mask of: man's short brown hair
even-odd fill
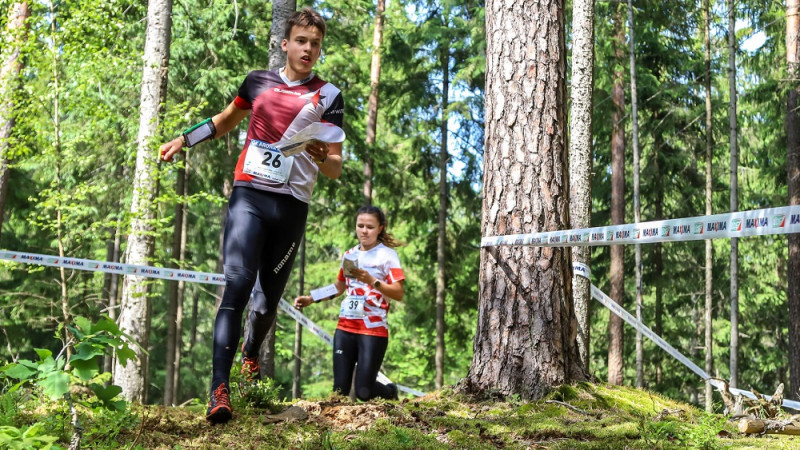
[[[326,25],[324,20],[318,12],[309,7],[304,8],[295,12],[287,19],[284,38],[288,40],[290,37],[292,28],[295,26],[304,27],[312,26],[317,28],[324,38],[326,31]]]

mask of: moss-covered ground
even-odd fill
[[[274,405],[272,413],[296,405],[307,412],[307,418],[265,424],[271,411],[236,402],[232,421],[224,425],[211,426],[204,419],[205,406],[198,403],[185,407],[135,406],[109,423],[109,417],[84,417],[83,448],[228,449],[263,449],[276,448],[315,449],[498,449],[616,449],[743,448],[800,449],[800,437],[770,435],[751,437],[741,436],[724,416],[708,415],[689,405],[667,399],[657,394],[632,388],[583,383],[574,386],[563,386],[541,401],[527,402],[515,398],[475,399],[446,389],[422,398],[357,403],[335,396],[317,401],[305,400]],[[70,429],[64,428],[60,445],[67,447]]]

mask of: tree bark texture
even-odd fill
[[[713,123],[711,91],[711,53],[709,5],[709,0],[705,0],[703,5],[704,27],[704,47],[705,51],[704,60],[705,73],[704,82],[706,119],[705,124],[706,137],[705,158],[705,215],[712,215],[712,194],[713,128]],[[704,291],[705,303],[704,323],[705,329],[705,370],[710,376],[713,372],[713,326],[712,321],[713,295],[713,274],[712,270],[713,262],[713,246],[711,240],[705,240],[705,287]],[[713,391],[710,381],[706,379],[705,388],[705,404],[707,413],[713,411]]]
[[[131,232],[128,237],[127,254],[127,263],[137,265],[147,265],[154,249],[154,240],[152,234],[155,215],[154,199],[157,193],[157,151],[153,144],[158,130],[160,109],[165,97],[171,35],[171,22],[172,0],[149,0],[148,11],[140,107],[140,116],[131,211],[132,215]],[[121,331],[127,333],[145,349],[149,346],[150,319],[149,288],[147,278],[139,276],[125,276],[119,321]],[[114,382],[123,389],[123,395],[129,400],[146,402],[147,355],[138,347],[133,347],[138,357],[134,360],[129,360],[124,368],[118,361],[115,365]]]
[[[20,82],[20,73],[22,66],[20,58],[20,50],[27,37],[27,28],[24,21],[30,16],[27,1],[12,3],[8,11],[8,20],[3,45],[0,49],[4,58],[2,67],[0,67],[0,235],[1,235],[9,181],[10,139],[15,123],[14,113],[15,109],[14,93]]]
[[[372,158],[370,154],[375,143],[377,122],[379,95],[381,64],[381,52],[384,20],[385,4],[385,0],[377,0],[372,46],[370,78],[370,92],[368,101],[365,138],[366,150],[363,172],[364,176],[364,183],[363,188],[364,202],[367,206],[372,204],[373,178]]]
[[[442,65],[443,77],[441,107],[442,119],[440,126],[441,139],[440,143],[439,174],[439,201],[437,243],[437,273],[436,296],[436,341],[435,364],[435,386],[437,390],[442,388],[444,381],[445,351],[445,321],[446,299],[446,230],[448,203],[447,198],[447,168],[449,156],[448,143],[448,132],[449,78],[450,51],[448,43],[442,43]]]
[[[573,5],[573,15],[572,32],[573,36],[572,61],[569,157],[570,203],[570,223],[573,228],[587,228],[591,226],[592,145],[593,136],[592,129],[594,46],[594,0],[574,0]],[[588,374],[590,357],[590,325],[589,314],[591,302],[591,280],[576,275],[572,281],[573,293],[578,324],[577,342],[582,367]],[[591,261],[591,247],[576,246],[571,248],[572,260],[589,266]]]
[[[800,0],[787,0],[787,70],[791,88],[788,93],[786,125],[787,131],[787,163],[789,194],[789,205],[800,205]],[[797,276],[790,276],[788,282],[789,324],[789,343],[790,387],[789,396],[800,401],[800,281]],[[788,274],[800,274],[800,235],[792,233],[789,237],[789,249]]]
[[[612,161],[611,190],[611,217],[612,225],[625,224],[625,133],[623,120],[625,116],[624,73],[622,67],[624,59],[623,52],[625,41],[624,18],[621,10],[618,6],[614,19],[614,49],[616,65],[614,72],[614,82],[612,94],[612,100],[614,104],[614,112],[612,118],[611,157]],[[609,384],[621,385],[623,381],[623,368],[624,324],[622,319],[615,314],[610,313],[609,322],[608,379]],[[624,305],[624,245],[611,245],[610,250],[610,297],[620,305]]]
[[[296,10],[296,0],[273,0],[272,5],[272,22],[270,31],[269,48],[268,56],[270,69],[282,67],[285,63],[285,53],[281,50],[281,45],[285,35],[286,27],[286,21]]]
[[[728,0],[728,25],[729,29],[728,38],[729,66],[729,109],[730,163],[731,167],[730,178],[730,212],[738,211],[738,171],[737,102],[736,79],[736,59],[737,43],[735,33],[735,0]],[[738,299],[739,295],[738,282],[738,239],[732,237],[730,256],[730,331],[731,335],[730,344],[730,387],[738,388],[738,355],[739,339],[738,326],[739,310]]]
[[[565,20],[563,3],[559,0],[508,2],[491,0],[486,4],[487,44],[486,100],[486,143],[484,161],[484,190],[482,235],[487,236],[569,229],[566,128]],[[568,248],[510,247],[487,247],[481,253],[478,324],[474,344],[474,356],[463,388],[469,392],[481,392],[491,389],[505,395],[518,394],[527,399],[541,398],[554,386],[585,378],[577,348],[577,322],[572,304],[570,254]]]

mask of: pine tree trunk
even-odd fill
[[[296,1],[291,0],[287,1],[283,0],[273,1],[273,10],[272,8],[273,19],[270,34],[270,44],[269,59],[271,68],[282,67],[285,63],[285,53],[280,49],[280,44],[284,38],[286,27],[286,20],[296,11]],[[261,374],[270,378],[274,378],[275,356],[275,338],[277,319],[277,311],[272,317],[272,323],[268,330],[267,334],[259,350],[259,357]],[[246,319],[244,333],[245,337],[249,331],[249,325]],[[245,317],[249,317],[249,311],[253,304],[249,303]],[[277,46],[272,45],[277,42]]]
[[[177,335],[178,325],[178,288],[179,281],[170,281],[168,287],[168,307],[166,316],[167,326],[166,359],[164,389],[164,396],[163,401],[165,406],[173,405],[176,364]],[[175,206],[174,217],[172,255],[170,267],[179,268],[183,265],[180,255],[183,238],[182,232],[185,229],[183,225],[184,211],[186,204],[182,201],[185,197],[186,184],[184,176],[186,172],[185,167],[181,166],[177,169],[176,186],[176,195],[179,199]],[[186,161],[186,153],[182,153],[182,157],[179,156],[178,160],[182,159]]]
[[[132,217],[131,232],[128,238],[127,253],[127,263],[138,265],[147,265],[154,250],[153,227],[152,223],[156,214],[154,200],[157,193],[157,152],[153,142],[158,136],[160,108],[165,98],[171,36],[171,22],[172,0],[149,0],[142,81],[139,128],[131,210]],[[150,315],[149,284],[144,276],[125,276],[119,322],[121,331],[129,334],[142,347],[133,347],[138,359],[128,361],[125,367],[116,362],[114,376],[115,383],[121,387],[126,398],[133,401],[146,402],[146,381],[148,362],[147,355],[141,350],[149,348]]]
[[[654,325],[653,330],[656,335],[662,336],[663,332],[663,295],[664,287],[663,274],[664,266],[661,243],[653,244],[653,274],[656,281],[655,289],[656,289],[654,312]],[[658,131],[654,138],[654,167],[656,194],[655,207],[655,220],[663,220],[664,191],[663,180],[661,173],[660,160],[660,148],[663,143],[663,139]],[[656,384],[659,386],[663,379],[663,369],[662,365],[663,357],[663,353],[659,351],[653,355],[653,360],[655,367],[655,374]]]
[[[570,222],[572,228],[587,228],[591,226],[592,143],[593,137],[592,128],[594,48],[594,0],[574,0],[573,5],[573,18],[572,31],[573,37],[571,90],[569,178],[570,182]],[[572,283],[578,327],[577,341],[581,364],[584,370],[589,373],[590,351],[590,325],[589,314],[591,302],[591,280],[575,275]],[[591,247],[576,246],[571,249],[572,261],[590,266],[591,258]]]
[[[734,0],[728,0],[729,12],[729,70],[729,97],[730,149],[730,212],[738,211],[738,170],[737,115],[736,68],[736,57],[737,43],[735,35],[735,4]],[[738,384],[738,312],[739,308],[738,301],[739,297],[738,276],[738,238],[731,238],[730,264],[731,330],[730,355],[730,387],[736,388]]]
[[[368,99],[365,139],[367,150],[364,160],[363,172],[364,176],[363,194],[364,198],[364,202],[367,206],[372,204],[373,190],[373,161],[371,156],[376,138],[376,132],[378,108],[381,66],[381,52],[385,6],[385,0],[377,0],[373,34],[370,79],[370,93]]]
[[[618,6],[614,19],[614,40],[613,45],[616,62],[612,95],[614,106],[611,143],[612,162],[611,172],[611,217],[612,225],[625,224],[625,196],[624,192],[625,180],[625,134],[623,121],[625,116],[624,93],[623,51],[625,44],[624,19],[620,8]],[[623,320],[615,314],[610,313],[609,322],[608,377],[608,384],[621,385],[623,381],[623,353],[624,337]],[[610,250],[610,297],[620,305],[624,305],[624,245],[611,245]]]
[[[634,184],[634,222],[638,224],[641,220],[640,201],[640,160],[638,140],[638,109],[635,55],[635,31],[632,1],[628,0],[628,16],[630,37],[629,42],[629,51],[631,86],[632,131]],[[642,321],[643,296],[642,275],[642,262],[641,245],[635,244],[635,280],[636,314],[637,320]],[[643,365],[643,337],[641,331],[637,330],[636,337],[636,387],[644,388]]]
[[[439,203],[437,241],[437,273],[436,296],[436,342],[435,365],[435,386],[438,391],[444,384],[445,346],[446,281],[446,227],[448,206],[447,197],[447,168],[449,156],[448,149],[448,117],[450,72],[449,68],[450,60],[450,48],[448,43],[442,43],[441,54],[441,63],[443,76],[441,106],[442,121],[440,127],[439,182]]]
[[[295,324],[294,362],[292,392],[292,399],[299,399],[302,395],[302,381],[301,377],[302,361],[302,341],[303,327],[298,320]],[[298,257],[299,261],[298,286],[298,295],[304,295],[305,291],[304,283],[306,262],[306,241],[305,236],[301,239]]]
[[[564,4],[558,0],[505,2],[490,0],[486,6],[487,61],[486,84],[486,146],[484,160],[484,191],[482,235],[487,236],[569,229],[566,127],[566,81]],[[555,386],[586,378],[576,344],[577,324],[572,299],[569,248],[514,246],[486,247],[481,253],[478,324],[474,345],[474,356],[467,376],[461,386],[465,391],[478,393],[491,389],[503,395],[517,394],[526,399],[542,398]]]
[[[9,142],[15,123],[15,107],[14,94],[20,82],[20,74],[22,67],[22,62],[20,58],[20,50],[27,39],[27,27],[24,22],[30,15],[27,1],[12,3],[8,13],[8,20],[3,41],[3,53],[8,55],[0,69],[0,235],[1,235],[10,174],[9,170],[10,154],[10,147]]]
[[[704,79],[706,122],[705,181],[705,215],[712,215],[712,180],[713,134],[711,87],[711,57],[710,34],[709,1],[705,0],[703,9],[704,21],[705,74]],[[705,332],[705,371],[710,375],[713,370],[713,332],[712,313],[713,305],[712,288],[713,274],[712,270],[713,260],[713,248],[711,240],[705,240],[705,312],[704,316]],[[713,391],[710,382],[706,380],[705,387],[705,403],[707,412],[712,412],[713,404]]]
[[[788,91],[786,124],[787,132],[787,167],[790,205],[800,205],[800,0],[787,0],[787,72],[792,88]],[[800,272],[800,234],[789,234],[789,251],[788,274],[796,274],[788,279],[789,326],[789,343],[790,387],[789,396],[800,401],[800,281],[796,275]]]

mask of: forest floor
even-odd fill
[[[205,406],[198,404],[187,407],[134,406],[128,419],[115,428],[93,426],[91,418],[85,418],[83,448],[228,449],[261,449],[278,448],[315,449],[371,449],[430,448],[487,449],[500,448],[525,449],[782,448],[800,448],[800,437],[769,435],[745,437],[724,416],[707,414],[687,404],[670,400],[651,392],[625,387],[583,383],[573,386],[562,386],[545,399],[527,403],[516,398],[474,399],[446,389],[421,398],[358,403],[336,396],[316,401],[303,400],[278,404],[270,410],[235,406],[233,420],[223,425],[210,425],[204,420]],[[289,418],[275,418],[273,413],[288,409]]]

